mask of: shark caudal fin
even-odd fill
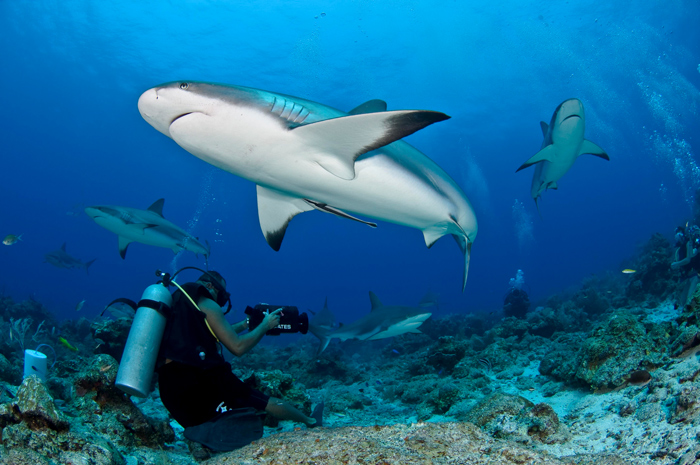
[[[94,263],[96,259],[92,259],[94,260],[89,261],[86,263],[84,265],[86,272],[86,274],[89,274],[88,270],[90,266]]]
[[[327,305],[328,298],[326,298],[322,310],[314,314],[314,318],[309,323],[309,331],[319,339],[320,343],[316,355],[319,356],[326,348],[332,339],[331,334],[335,325],[335,318]]]

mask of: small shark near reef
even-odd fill
[[[90,261],[85,263],[78,259],[70,255],[66,251],[66,242],[61,247],[61,248],[52,252],[45,254],[45,262],[57,267],[67,269],[84,268],[87,274],[90,266],[96,259]]]
[[[384,306],[376,295],[370,291],[369,295],[372,308],[369,314],[347,325],[342,325],[333,331],[333,319],[326,302],[323,309],[309,324],[309,329],[320,341],[318,355],[327,347],[331,339],[336,338],[343,340],[351,339],[366,340],[374,340],[392,337],[407,333],[420,333],[419,326],[430,317],[431,313],[422,308],[401,306]]]
[[[116,206],[92,206],[85,208],[85,212],[99,225],[118,235],[119,254],[124,260],[129,243],[138,242],[159,247],[169,248],[175,253],[186,250],[209,257],[209,247],[204,245],[194,237],[164,218],[162,212],[165,199],[159,199],[146,210],[142,210],[128,207]]]
[[[275,250],[279,250],[289,222],[297,214],[315,209],[373,226],[377,225],[354,217],[349,212],[419,229],[423,232],[426,245],[430,247],[442,236],[451,234],[464,254],[463,290],[467,280],[471,246],[477,235],[477,220],[469,201],[461,189],[440,167],[419,151],[401,139],[431,124],[450,118],[443,113],[419,110],[386,111],[386,102],[372,99],[347,113],[312,101],[251,88],[187,81],[179,81],[158,86],[143,92],[138,103],[139,111],[146,121],[190,153],[219,168],[254,182],[257,186],[258,219],[267,243]]]
[[[609,157],[604,150],[589,140],[584,139],[585,123],[585,114],[582,102],[575,98],[571,98],[561,103],[555,110],[548,126],[544,121],[540,123],[544,138],[540,151],[520,166],[516,172],[537,163],[531,186],[531,195],[537,205],[542,192],[548,189],[558,189],[557,182],[572,166],[579,155],[591,154],[609,161]]]

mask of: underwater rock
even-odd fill
[[[566,441],[565,429],[561,428],[558,417],[552,408],[545,403],[535,404],[522,397],[503,393],[496,393],[482,400],[469,411],[464,419],[469,422],[474,424],[490,435],[497,438],[508,438],[519,442],[528,443],[532,440],[548,444]]]
[[[641,368],[659,366],[665,361],[665,347],[660,347],[648,336],[644,327],[635,316],[624,310],[617,310],[595,328],[590,336],[585,340],[577,357],[576,379],[587,384],[594,390],[618,387],[625,383],[630,373]]]
[[[31,375],[26,378],[20,386],[15,400],[11,407],[21,421],[26,423],[31,430],[38,430],[47,428],[58,431],[68,430],[69,424],[56,407],[52,398],[43,382],[36,375]]]
[[[464,356],[467,351],[469,346],[467,342],[456,338],[452,336],[443,336],[438,339],[437,347],[431,351],[426,360],[420,360],[417,365],[429,365],[433,369],[421,374],[426,374],[429,372],[438,372],[442,371],[451,372]],[[418,371],[416,365],[410,368],[412,372]]]
[[[534,451],[515,444],[491,438],[469,423],[415,423],[410,425],[328,428],[324,428],[277,434],[257,441],[233,452],[220,454],[207,461],[207,465],[238,464],[243,465],[307,463],[329,464],[358,463],[414,465],[421,464],[451,464],[458,463],[481,464],[534,464],[548,465],[567,463],[545,453]]]
[[[132,320],[127,318],[120,318],[116,320],[97,320],[91,324],[91,328],[93,339],[97,340],[94,349],[94,353],[99,354],[107,354],[113,356],[117,361],[121,361],[121,357],[126,343],[131,326]]]
[[[539,374],[546,376],[551,376],[555,379],[573,384],[575,383],[575,374],[578,367],[577,360],[577,355],[585,339],[584,333],[571,333],[569,334],[561,334],[553,340],[548,352],[543,357],[539,366]]]
[[[597,290],[591,287],[584,287],[583,289],[576,293],[572,299],[576,306],[583,309],[583,311],[590,316],[595,316],[605,313],[611,306],[609,300],[599,294]]]
[[[683,422],[690,423],[695,423],[700,415],[700,388],[697,386],[684,386],[681,391],[675,399],[675,407],[669,422],[670,424]]]
[[[514,336],[518,338],[523,336],[528,332],[529,326],[528,321],[519,318],[525,317],[518,317],[510,316],[503,319],[501,323],[497,325],[492,329],[490,331],[493,336],[503,338],[505,339]]]
[[[14,385],[20,384],[22,379],[22,372],[17,364],[10,363],[4,355],[0,354],[0,380],[6,381]]]
[[[529,326],[529,332],[534,335],[550,338],[557,332],[578,332],[587,329],[590,325],[586,313],[571,301],[559,302],[559,299],[549,299],[547,306],[539,308],[539,310],[528,313],[526,319]],[[550,303],[555,306],[549,306]]]

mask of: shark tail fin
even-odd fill
[[[90,266],[94,263],[96,259],[92,259],[94,260],[88,261],[88,262],[84,264],[86,272],[86,274],[89,274],[88,270]]]
[[[316,356],[319,356],[326,348],[329,344],[331,339],[330,332],[331,334],[331,329],[324,326],[309,325],[309,331],[317,337],[320,341]]]

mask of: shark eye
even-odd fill
[[[179,87],[180,87],[180,89],[184,90],[188,89],[189,85],[188,83],[181,83]]]

